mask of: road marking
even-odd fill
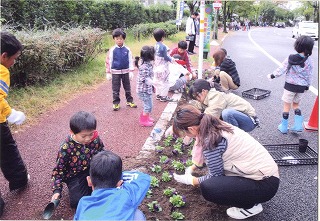
[[[260,46],[252,39],[251,34],[252,30],[250,30],[248,34],[248,36],[251,42],[266,56],[277,65],[280,66],[281,66],[282,63],[277,60],[274,58],[269,54]],[[309,90],[313,93],[318,96],[318,90],[314,87],[310,85]],[[258,29],[253,29],[256,30]]]

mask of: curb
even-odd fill
[[[173,97],[174,101],[168,103],[150,134],[150,135],[146,140],[141,150],[136,158],[139,159],[143,159],[147,158],[152,154],[155,149],[155,147],[161,139],[165,132],[167,128],[168,122],[171,120],[174,113],[181,98],[182,94],[183,93],[178,93],[180,94],[173,94],[172,99]]]

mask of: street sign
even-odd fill
[[[220,9],[222,4],[219,2],[214,2],[213,5],[214,9]]]

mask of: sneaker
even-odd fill
[[[131,107],[132,108],[137,108],[137,105],[135,103],[131,102],[127,102],[126,105]]]
[[[256,204],[256,205],[249,209],[246,209],[234,207],[229,208],[226,212],[229,217],[236,219],[245,219],[258,214],[261,212],[262,212],[263,209],[261,204]]]
[[[164,96],[160,98],[160,101],[163,102],[172,102],[173,100],[173,99],[167,96]]]
[[[160,95],[156,95],[156,100],[160,100],[161,98],[161,96]]]
[[[120,109],[120,105],[118,104],[113,104],[113,109],[114,111],[118,111]]]

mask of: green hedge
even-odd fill
[[[13,33],[20,40],[24,47],[21,55],[11,70],[11,84],[14,86],[24,86],[37,83],[45,83],[53,79],[57,75],[69,70],[74,67],[86,62],[90,59],[93,59],[97,54],[101,52],[102,39],[105,33],[105,32],[97,28],[73,28],[75,29],[65,30],[57,29],[53,30],[32,32],[20,31]]]
[[[153,36],[153,32],[156,28],[160,28],[164,30],[166,34],[167,38],[168,37],[177,33],[178,31],[176,26],[174,22],[168,21],[170,22],[153,23],[145,24],[140,24],[133,26],[130,30],[130,31],[140,42],[140,38],[144,38],[148,37]]]

